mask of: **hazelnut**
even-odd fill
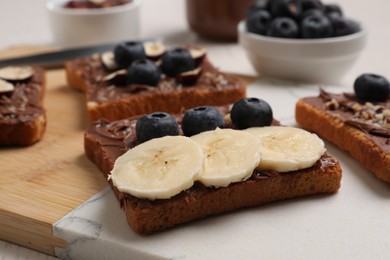
[[[106,69],[112,71],[117,69],[118,67],[115,61],[114,57],[114,53],[110,51],[108,51],[103,53],[102,53],[101,57],[100,57],[103,64]]]
[[[176,78],[177,81],[184,85],[192,85],[196,82],[200,75],[202,70],[201,69],[200,67],[193,70],[184,72],[177,75]]]
[[[14,85],[11,83],[4,80],[0,79],[0,96],[5,96],[9,98],[10,97],[11,97],[14,90]]]
[[[143,43],[145,53],[147,58],[152,59],[150,60],[156,61],[160,59],[165,52],[166,50],[165,46],[160,42],[154,42],[151,41]]]
[[[4,67],[0,69],[0,79],[2,79],[13,83],[22,82],[28,81],[33,76],[34,72],[32,67],[28,66],[11,66],[7,67]]]
[[[189,51],[191,55],[194,60],[197,67],[200,65],[206,55],[206,50],[203,48],[190,48]]]
[[[119,70],[109,74],[101,79],[101,81],[109,84],[120,85],[125,85],[127,81],[128,77],[127,71],[126,69],[123,69]]]

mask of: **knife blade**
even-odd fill
[[[77,47],[66,49],[64,49],[38,54],[29,55],[15,58],[0,59],[0,67],[7,66],[30,65],[40,66],[46,68],[51,68],[62,67],[65,61],[71,59],[85,56],[89,56],[95,53],[101,53],[112,49],[119,43],[108,43],[106,44],[97,45],[89,46]],[[155,39],[148,39],[140,40],[140,42],[151,41],[162,41],[159,39],[153,38]]]

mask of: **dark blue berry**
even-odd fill
[[[278,17],[273,20],[270,25],[268,29],[267,34],[268,36],[286,38],[298,38],[299,34],[299,29],[297,24],[293,19],[286,17]]]
[[[199,107],[193,108],[186,111],[183,117],[182,122],[182,129],[185,136],[190,136],[206,131],[213,130],[217,128],[224,128],[224,119],[221,113],[215,107],[209,106],[201,106]]]
[[[118,44],[114,49],[114,58],[117,65],[121,68],[127,68],[133,61],[146,58],[146,56],[143,45],[141,42],[125,42]]]
[[[256,33],[257,34],[266,35],[268,26],[270,23],[272,18],[270,13],[266,10],[259,10],[257,11],[252,13],[247,17],[246,22],[246,27],[248,32]]]
[[[355,80],[354,85],[354,90],[357,98],[362,101],[367,102],[365,101],[372,102],[381,102],[385,101],[389,98],[390,90],[390,85],[388,80],[382,76],[379,75],[366,73],[361,75]]]
[[[169,50],[164,54],[162,58],[161,69],[163,73],[169,76],[174,76],[180,74],[180,73],[193,70],[195,67],[195,62],[190,53],[187,49],[181,48],[176,48]]]
[[[320,0],[301,0],[302,10],[304,12],[310,10],[317,9],[315,10],[320,10],[320,11],[324,10],[324,6]]]
[[[239,129],[245,129],[251,127],[257,127],[268,126],[272,124],[273,118],[273,114],[272,110],[270,106],[266,101],[256,98],[245,98],[236,102],[233,106],[230,115],[232,121],[235,127]]]
[[[270,9],[270,0],[259,0],[255,1],[248,7],[246,16],[248,17],[253,13],[257,12],[259,10],[265,10],[269,11]]]
[[[337,16],[337,17],[332,18],[331,21],[333,28],[333,35],[334,37],[341,36],[349,35],[358,32],[360,29],[360,27],[358,23],[350,19],[342,17]]]
[[[137,60],[132,63],[128,68],[128,82],[131,84],[143,84],[152,86],[156,86],[159,83],[161,74],[159,69],[155,64],[155,63],[151,61],[146,59],[141,59],[143,60]]]
[[[179,129],[178,124],[175,118],[169,114],[164,112],[157,112],[143,116],[136,122],[136,135],[139,142],[144,142],[154,138],[157,138],[169,135],[173,136],[179,134]]]
[[[341,7],[339,5],[335,4],[327,4],[325,5],[324,6],[324,10],[325,14],[330,15],[337,15],[341,17],[342,15],[343,17],[343,12]]]
[[[299,0],[273,0],[271,4],[271,12],[273,16],[278,17],[288,17],[296,19],[301,15],[302,9],[301,1]]]
[[[301,34],[302,38],[323,38],[332,37],[333,35],[333,29],[331,21],[324,15],[317,14],[313,14],[304,18],[301,23]]]
[[[324,12],[322,10],[318,9],[310,9],[302,13],[301,17],[301,21],[302,20],[307,17],[313,15],[324,15]]]

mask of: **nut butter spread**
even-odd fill
[[[44,79],[44,74],[43,70],[34,67],[34,73],[33,77],[26,82],[22,82],[14,83],[15,87],[11,96],[0,95],[0,124],[14,124],[22,122],[27,122],[34,118],[38,117],[43,114],[42,103],[44,91],[41,90]]]
[[[358,101],[353,93],[336,94],[327,92],[321,88],[320,95],[317,97],[310,97],[303,99],[308,103],[340,119],[343,123],[358,129],[367,134],[368,137],[382,150],[387,153],[390,153],[390,98],[385,102],[380,102],[372,103],[368,102],[364,103]]]

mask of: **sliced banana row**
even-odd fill
[[[192,186],[198,180],[206,186],[225,187],[232,183],[248,179],[256,167],[260,170],[274,170],[282,172],[296,170],[312,166],[322,155],[325,151],[324,144],[317,136],[300,129],[288,127],[273,127],[251,128],[243,131],[228,129],[218,129],[201,133],[190,138],[182,136],[168,136],[150,140],[131,149],[117,159],[110,176],[114,184],[120,191],[128,193],[140,198],[155,199],[167,199]]]

